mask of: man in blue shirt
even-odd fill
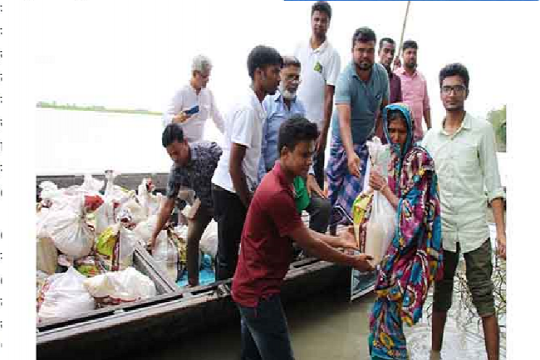
[[[362,27],[355,31],[352,41],[352,60],[341,73],[337,81],[335,98],[336,110],[333,115],[332,122],[332,140],[327,171],[329,190],[328,196],[332,205],[331,228],[340,223],[348,224],[352,222],[350,215],[353,202],[357,196],[363,189],[363,185],[368,155],[366,141],[374,135],[375,122],[378,111],[388,104],[389,94],[389,82],[387,72],[383,66],[374,62],[375,54],[376,35],[370,28]]]
[[[263,107],[267,115],[263,130],[261,157],[259,168],[259,183],[264,175],[274,167],[275,161],[279,159],[278,146],[278,136],[280,125],[293,116],[305,116],[306,111],[301,101],[297,98],[296,94],[300,81],[301,64],[297,57],[283,57],[284,63],[280,74],[281,80],[278,92],[273,95],[267,95],[263,102]],[[310,229],[325,234],[328,226],[330,211],[330,203],[319,186],[314,175],[312,166],[306,179],[295,179],[295,186],[297,201],[297,207],[300,211],[305,209],[310,215]],[[301,191],[307,191],[307,194],[302,194]],[[307,201],[302,201],[302,197]]]

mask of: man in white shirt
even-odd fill
[[[212,64],[209,58],[203,55],[198,55],[193,59],[191,68],[192,72],[192,76],[189,82],[175,93],[170,102],[162,118],[164,128],[171,123],[176,123],[180,125],[183,131],[184,137],[189,144],[193,144],[204,139],[204,129],[206,121],[211,117],[220,132],[224,133],[224,121],[221,114],[217,108],[213,94],[207,86],[211,74]],[[176,205],[179,210],[183,209],[187,203],[193,204],[194,194],[193,190],[185,186],[181,186],[179,191]]]
[[[315,176],[320,187],[324,190],[324,157],[327,141],[327,137],[331,118],[335,85],[340,71],[340,56],[328,41],[326,35],[331,21],[331,7],[326,1],[319,1],[312,5],[311,18],[312,35],[309,40],[299,45],[296,50],[294,55],[300,60],[302,68],[301,76],[302,80],[298,90],[298,97],[306,107],[306,117],[311,121],[317,124],[320,134],[316,144],[316,152],[314,160],[314,166]]]
[[[221,134],[224,132],[224,121],[216,105],[214,97],[211,91],[207,86],[211,73],[212,65],[210,59],[202,55],[198,55],[193,59],[192,66],[192,76],[189,83],[184,86],[174,94],[163,116],[163,125],[164,127],[171,123],[177,123],[181,125],[186,140],[190,143],[203,140],[205,122],[211,117]]]
[[[218,249],[216,263],[216,281],[233,277],[237,262],[239,245],[246,214],[258,181],[258,171],[261,154],[262,132],[263,124],[266,114],[262,106],[262,102],[267,94],[273,95],[277,90],[280,80],[280,71],[283,64],[282,56],[274,49],[264,46],[257,46],[250,53],[248,57],[248,71],[252,81],[250,88],[228,115],[223,152],[212,179],[213,186],[212,193],[214,201],[214,217],[218,225]]]
[[[466,276],[473,303],[482,320],[487,354],[489,360],[499,359],[499,329],[494,304],[492,276],[492,252],[489,229],[486,218],[486,202],[490,202],[496,226],[497,238],[497,252],[500,257],[506,259],[506,241],[503,200],[505,195],[501,185],[496,154],[496,146],[493,128],[487,121],[475,119],[464,110],[464,104],[469,92],[469,74],[464,66],[456,63],[448,65],[441,70],[439,76],[442,103],[446,110],[446,115],[440,130],[428,130],[422,144],[433,157],[439,179],[442,217],[444,276],[435,282],[432,325],[432,359],[439,359],[447,313],[451,306],[454,276],[459,260],[459,251],[463,252],[466,265]]]

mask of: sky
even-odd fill
[[[32,2],[33,22],[37,22],[28,44],[32,49],[36,84],[33,95],[35,100],[55,101],[63,103],[92,104],[114,107],[142,108],[162,111],[176,89],[189,81],[191,58],[200,53],[209,56],[214,64],[209,86],[213,91],[219,107],[225,112],[234,103],[236,95],[249,84],[246,66],[247,55],[254,46],[261,44],[272,46],[283,54],[291,54],[297,44],[310,36],[310,9],[312,2],[298,2],[275,0],[243,1],[152,1],[50,0],[46,2]],[[501,44],[508,41],[512,35],[503,24],[508,18],[509,3],[433,2],[412,2],[404,39],[415,39],[419,45],[418,68],[427,78],[434,124],[440,123],[443,113],[438,94],[438,71],[449,62],[461,62],[468,67],[471,77],[471,92],[467,105],[469,112],[484,117],[489,110],[502,107],[506,103],[510,88],[504,85],[505,78],[493,83],[494,77],[509,60],[507,54],[500,54]],[[333,13],[328,38],[341,55],[342,67],[351,59],[351,38],[355,28],[368,25],[376,32],[378,39],[389,36],[399,42],[406,3],[402,2],[331,2]]]

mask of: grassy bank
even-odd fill
[[[82,111],[102,112],[107,113],[137,114],[146,115],[155,115],[160,116],[163,114],[161,112],[157,112],[144,109],[123,109],[107,108],[103,106],[96,106],[94,105],[84,106],[73,104],[62,104],[43,102],[38,102],[36,105],[37,108],[43,108],[59,110]]]

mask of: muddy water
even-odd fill
[[[368,334],[368,318],[374,298],[372,293],[350,303],[344,291],[323,294],[308,301],[305,300],[285,305],[294,352],[297,359],[326,360],[330,359],[349,360],[369,360],[367,342]],[[129,359],[154,359],[158,360],[181,359],[239,359],[240,337],[238,324],[229,324],[206,334],[188,338],[180,339],[178,343],[161,345],[159,349],[132,357]],[[478,317],[471,311],[469,301],[463,294],[460,282],[457,282],[453,306],[449,315],[445,335],[442,354],[443,360],[466,359],[482,360],[486,358],[481,327]],[[426,304],[424,316],[420,323],[405,330],[412,360],[428,360],[431,340],[430,325],[431,295]],[[506,339],[504,327],[501,327],[501,359],[505,359]]]
[[[469,308],[460,301],[454,305],[448,314],[441,357],[444,360],[470,359],[481,360],[487,359],[484,346],[483,333],[482,326],[479,318],[471,313]],[[406,336],[409,350],[411,355],[411,359],[429,359],[431,339],[431,326],[430,309],[427,309],[429,314],[422,319],[418,324],[411,328],[406,328]],[[501,334],[500,359],[506,359],[506,334],[504,318],[499,318],[501,329]],[[429,301],[431,304],[431,296]]]

